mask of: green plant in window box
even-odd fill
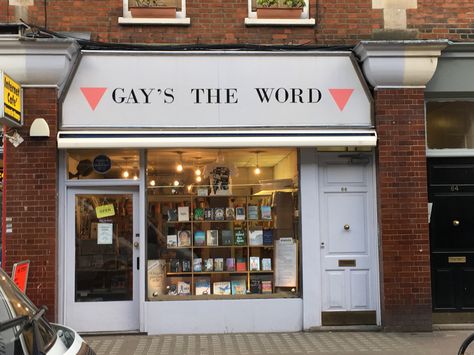
[[[130,0],[129,5],[129,10],[131,11],[132,17],[139,18],[176,18],[176,6],[170,6],[170,1],[158,0]]]
[[[297,19],[301,17],[302,10],[305,5],[305,0],[256,0],[257,8],[257,17],[265,19]]]

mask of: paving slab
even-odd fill
[[[459,347],[463,341],[473,331],[436,331],[424,333],[359,332],[309,332],[287,333],[248,333],[226,334],[178,335],[161,335],[157,336],[145,335],[87,335],[83,336],[98,355],[229,355],[272,354],[324,354],[353,355],[385,354],[424,355],[456,355]],[[474,354],[474,349],[465,355]]]

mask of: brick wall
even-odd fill
[[[35,6],[30,9],[29,22],[56,31],[73,31],[92,32],[92,39],[108,42],[179,44],[218,44],[227,43],[242,44],[246,43],[261,44],[319,44],[323,45],[346,44],[354,44],[363,39],[370,39],[374,32],[383,28],[383,17],[381,9],[372,10],[372,0],[310,0],[310,16],[316,19],[316,26],[308,27],[285,26],[279,27],[245,27],[244,20],[247,15],[247,0],[187,0],[187,15],[191,20],[191,26],[146,26],[140,25],[126,26],[118,24],[118,17],[122,16],[122,0],[90,0],[86,1],[66,0],[47,0],[45,17],[45,0],[35,0]],[[473,26],[474,18],[474,3],[470,0],[418,0],[418,9],[407,9],[407,23],[409,29],[419,29],[418,39],[448,38],[454,40],[474,40]],[[0,22],[6,22],[13,19],[14,7],[8,5],[8,0],[0,0]]]
[[[376,90],[375,95],[376,126],[379,138],[378,147],[378,173],[379,215],[381,231],[382,318],[384,328],[392,330],[431,330],[432,323],[431,312],[430,258],[427,207],[427,186],[425,144],[424,99],[423,89],[393,89],[391,90]]]
[[[56,202],[57,180],[57,154],[55,137],[57,130],[57,89],[41,89],[25,88],[24,95],[25,126],[17,130],[26,141],[15,149],[9,142],[7,148],[6,216],[12,217],[13,225],[13,232],[6,235],[6,263],[5,268],[10,275],[12,263],[26,259],[31,260],[27,294],[36,305],[45,305],[49,307],[48,319],[56,320],[55,302],[56,298],[56,235],[57,213]],[[29,128],[33,120],[38,117],[44,117],[49,125],[51,135],[49,139],[36,140],[29,138]]]

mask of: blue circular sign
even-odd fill
[[[111,168],[112,162],[111,164],[111,160],[108,156],[104,155],[99,155],[94,158],[93,163],[93,167],[94,171],[100,174],[104,174],[108,172]]]

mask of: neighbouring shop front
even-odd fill
[[[124,52],[84,51],[63,100],[59,135],[60,187],[59,290],[60,320],[80,331],[145,331],[151,334],[250,331],[292,331],[325,325],[350,324],[380,324],[374,152],[377,137],[373,128],[371,98],[350,52],[252,53],[220,52]]]
[[[474,308],[474,287],[472,269],[474,262],[474,244],[471,236],[474,230],[474,221],[472,217],[472,206],[474,202],[474,157],[473,132],[474,88],[471,68],[473,64],[474,53],[472,43],[457,43],[448,47],[440,58],[438,69],[426,90],[427,149],[428,163],[428,178],[430,210],[430,229],[433,311],[433,323],[473,323],[472,312]]]

